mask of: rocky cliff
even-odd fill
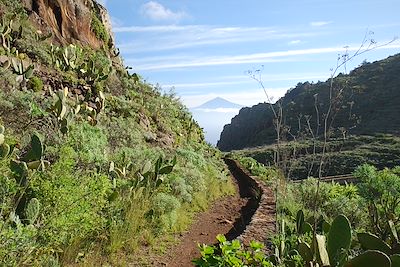
[[[114,40],[111,28],[111,23],[110,18],[105,8],[95,1],[91,0],[23,0],[23,4],[28,12],[31,21],[35,23],[38,28],[43,32],[53,34],[53,39],[61,44],[79,43],[83,45],[88,45],[92,48],[97,49],[103,46],[110,48],[114,48]]]
[[[400,70],[400,53],[382,60],[371,63],[364,63],[352,71],[348,75],[340,74],[333,81],[333,91],[340,93],[335,99],[332,106],[333,110],[330,119],[332,134],[341,137],[348,134],[361,135],[373,135],[379,133],[400,135],[400,107],[399,103],[400,95],[400,78],[398,74]],[[310,135],[307,119],[315,133],[317,128],[316,124],[317,118],[316,107],[319,113],[319,134],[323,133],[322,127],[323,123],[323,117],[329,105],[329,96],[330,80],[325,82],[311,83],[307,82],[298,84],[295,88],[290,89],[281,100],[283,111],[283,121],[286,133],[282,138],[289,140],[293,139],[293,135]],[[276,134],[273,122],[273,116],[270,105],[264,103],[248,108],[243,108],[237,116],[232,119],[231,123],[225,126],[217,146],[222,150],[226,151],[274,143],[276,139]]]

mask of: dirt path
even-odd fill
[[[179,244],[167,251],[163,257],[154,261],[151,265],[156,266],[179,267],[186,267],[193,266],[191,260],[200,256],[198,251],[197,244],[212,244],[216,242],[215,238],[217,234],[223,234],[229,239],[234,239],[242,233],[257,208],[257,200],[251,197],[251,193],[247,185],[243,183],[241,179],[235,179],[232,175],[232,179],[235,183],[236,187],[236,192],[234,196],[225,197],[216,201],[208,211],[201,213],[195,218],[195,222],[188,231],[181,236]],[[233,173],[234,177],[239,174]]]

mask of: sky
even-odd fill
[[[261,70],[261,78],[270,97],[276,100],[299,82],[312,82],[323,81],[330,77],[332,68],[336,66],[338,55],[345,53],[346,48],[351,54],[361,45],[364,39],[372,39],[379,45],[386,43],[400,35],[400,0],[394,0],[283,0],[277,1],[257,0],[156,0],[103,0],[102,2],[108,10],[112,21],[116,44],[120,49],[125,65],[129,66],[145,80],[151,84],[158,85],[165,91],[173,90],[188,107],[195,107],[217,96],[245,106],[250,106],[268,100],[258,83],[249,77],[248,71]],[[358,56],[347,64],[347,72],[365,60],[372,62],[400,52],[400,41],[396,40],[390,44]]]

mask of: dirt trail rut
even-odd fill
[[[200,256],[198,249],[197,244],[212,244],[216,242],[215,238],[217,234],[224,234],[230,240],[234,239],[245,233],[246,228],[251,222],[253,216],[259,206],[260,196],[260,192],[255,192],[254,184],[248,183],[249,176],[239,169],[232,165],[232,162],[227,162],[231,172],[232,180],[235,182],[236,192],[233,196],[230,196],[219,199],[213,204],[209,210],[198,214],[189,230],[181,236],[178,244],[167,251],[162,258],[154,259],[150,266],[183,267],[188,267],[193,266],[191,260]],[[269,216],[269,221],[274,221],[274,216]],[[258,241],[264,241],[265,237],[263,236]]]

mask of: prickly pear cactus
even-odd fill
[[[391,261],[389,257],[385,254],[379,251],[374,250],[370,250],[363,253],[349,261],[343,266],[346,267],[391,267]]]
[[[332,266],[338,266],[346,260],[347,256],[347,251],[349,250],[351,242],[351,228],[349,220],[343,215],[338,215],[334,220],[330,228],[328,237],[327,248],[329,256]]]

